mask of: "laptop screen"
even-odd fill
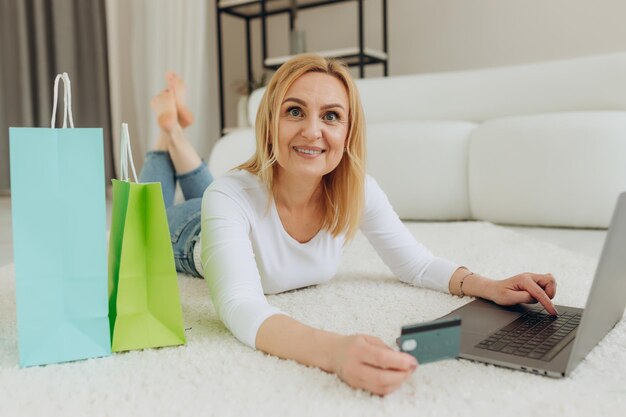
[[[626,302],[626,192],[619,196],[593,282],[578,330],[566,372],[569,373],[614,326],[622,318]]]

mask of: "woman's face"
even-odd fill
[[[278,130],[278,141],[279,151],[277,160],[279,167],[279,176],[293,176],[300,179],[318,179],[336,169],[343,156],[349,125],[348,117],[349,113],[348,93],[341,81],[331,75],[313,72],[302,75],[290,86],[280,107]]]

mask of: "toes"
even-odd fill
[[[175,92],[178,96],[184,94],[185,88],[186,87],[184,82],[182,78],[176,73],[172,71],[168,72],[168,82],[170,86]]]
[[[151,102],[152,106],[157,105],[161,103],[161,102],[165,102],[173,99],[173,96],[171,90],[167,89],[165,89],[153,97],[152,96]]]
[[[166,88],[153,97],[153,99],[164,98],[168,98],[172,95],[172,91],[170,88]]]

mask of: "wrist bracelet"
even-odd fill
[[[463,276],[460,281],[459,286],[459,297],[462,298],[466,295],[465,294],[463,290],[463,284],[465,279],[470,276],[475,274],[473,272],[469,272],[469,273]]]

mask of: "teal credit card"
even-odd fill
[[[457,317],[451,317],[453,318],[441,319],[423,323],[408,325],[402,327],[401,336],[397,338],[396,342],[401,351],[408,353],[415,357],[421,365],[422,364],[447,359],[453,359],[458,357],[460,351],[461,331],[461,318]]]

